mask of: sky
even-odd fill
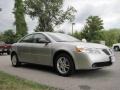
[[[64,0],[64,4],[63,7],[66,8],[70,6],[73,6],[77,11],[77,13],[75,13],[75,21],[74,19],[73,23],[75,23],[74,27],[74,31],[77,30],[77,31],[81,31],[81,30],[84,26],[86,22],[86,19],[91,15],[96,16],[96,15],[100,17],[101,17],[102,21],[103,19],[104,27],[105,29],[116,28],[120,28],[120,0]],[[8,29],[12,29],[15,30],[15,26],[13,25],[14,21],[14,16],[12,12],[13,12],[14,2],[14,0],[0,0],[0,8],[2,8],[2,11],[0,13],[0,32],[2,32]],[[37,20],[33,20],[28,16],[26,16],[26,21],[28,26],[29,32],[29,33],[33,32],[33,28],[34,30],[37,24]],[[62,30],[66,32],[71,32],[72,27],[72,21],[71,23],[69,22],[65,22],[65,23],[61,25],[56,27],[55,30]]]

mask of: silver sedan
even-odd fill
[[[39,64],[44,65],[51,66],[54,68],[55,68],[59,75],[66,76],[68,76],[74,73],[75,70],[86,69],[97,69],[112,65],[115,59],[114,58],[113,51],[112,53],[111,49],[106,46],[100,44],[90,43],[84,43],[77,39],[69,35],[59,33],[45,32],[38,32],[36,33],[35,33],[27,35],[21,39],[16,43],[12,45],[11,57],[12,65],[15,67],[20,66],[22,62],[23,63],[28,63]]]

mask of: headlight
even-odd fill
[[[76,48],[76,52],[82,52],[94,54],[101,54],[100,50],[99,49],[91,48],[80,48],[78,45]]]

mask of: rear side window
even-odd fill
[[[20,41],[20,42],[33,43],[33,35],[29,35],[25,37]]]

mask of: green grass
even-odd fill
[[[0,90],[58,90],[55,88],[50,87],[42,85],[41,85],[37,83],[23,79],[16,76],[13,76],[0,71]]]

